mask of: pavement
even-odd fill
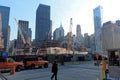
[[[101,80],[100,77],[100,67],[98,66],[94,66],[94,62],[90,61],[86,61],[88,62],[68,62],[63,65],[59,64],[58,80]],[[17,72],[13,75],[8,74],[10,73],[4,73],[3,75],[7,77],[8,79],[9,80],[51,80],[50,78],[52,74],[51,71],[51,65],[50,63],[49,68],[36,69],[30,70],[26,70],[19,72]],[[109,79],[114,80],[116,79],[109,78]]]

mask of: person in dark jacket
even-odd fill
[[[55,76],[55,80],[57,80],[57,75],[58,69],[58,65],[56,61],[54,61],[54,63],[52,65],[52,71],[53,75],[51,76],[51,80],[53,80],[54,75]]]

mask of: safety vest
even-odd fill
[[[105,71],[106,69],[106,62],[105,61],[101,61],[100,66],[101,64],[101,69]]]

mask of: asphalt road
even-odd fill
[[[98,66],[94,66],[94,64],[92,63],[82,63],[78,64],[73,64],[69,65],[59,66],[58,79],[59,80],[100,80],[100,68]],[[17,72],[13,75],[8,74],[10,73],[6,73],[2,74],[4,75],[10,80],[51,80],[50,78],[52,74],[51,71],[51,66],[49,66],[49,68],[36,69],[30,70],[24,70],[20,72]]]

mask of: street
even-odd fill
[[[60,66],[59,65],[58,80],[100,80],[100,68],[98,66],[94,66],[93,62],[89,63],[85,63],[75,64]],[[49,66],[49,68],[36,69],[30,70],[24,70],[20,72],[17,72],[13,75],[8,74],[10,73],[3,73],[3,75],[4,75],[10,80],[51,80],[50,78],[52,74],[51,71],[51,66]]]

